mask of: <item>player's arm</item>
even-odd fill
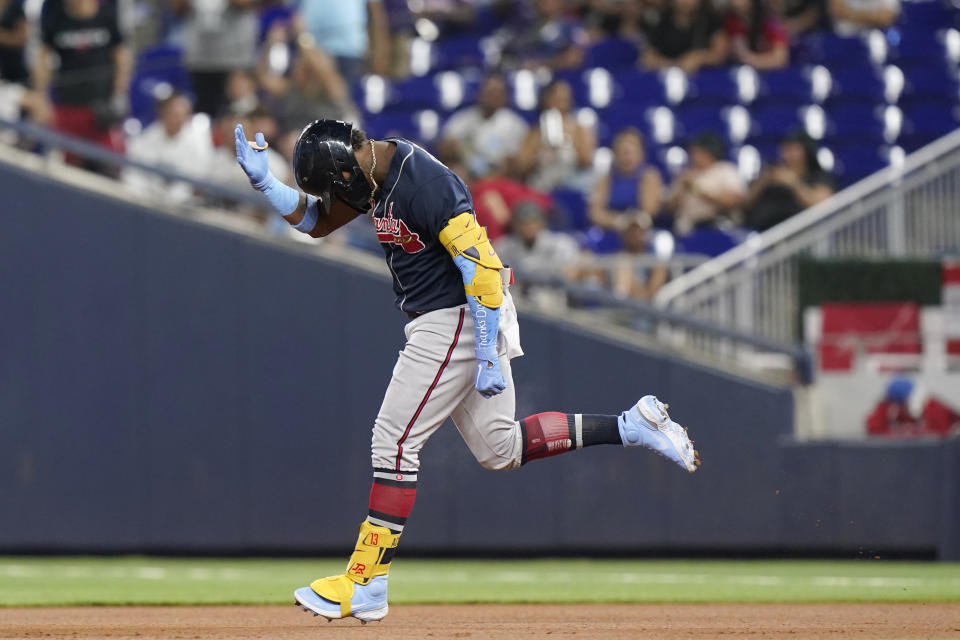
[[[503,286],[500,273],[503,266],[487,236],[485,228],[479,226],[472,212],[464,212],[450,219],[439,235],[439,240],[451,255],[463,278],[466,297],[473,317],[478,365],[475,380],[475,387],[484,397],[489,398],[502,392],[507,387],[500,368],[497,350],[497,340],[499,328],[499,313],[503,298]]]
[[[276,213],[280,215],[297,230],[314,237],[323,237],[361,214],[347,206],[332,207],[332,198],[328,195],[322,198],[304,194],[279,181],[269,169],[266,151],[266,144],[262,133],[256,133],[256,149],[246,140],[242,125],[238,125],[235,130],[237,159],[255,189],[262,192]]]

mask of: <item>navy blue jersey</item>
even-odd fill
[[[397,307],[403,312],[423,312],[465,304],[466,300],[462,276],[448,252],[438,241],[438,235],[451,218],[465,212],[473,212],[472,199],[466,186],[458,176],[423,149],[403,139],[392,138],[385,140],[397,145],[387,175],[376,195],[378,199],[371,213],[377,234],[392,274]]]

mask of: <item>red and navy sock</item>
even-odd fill
[[[538,459],[553,456],[584,447],[600,444],[615,444],[622,445],[616,416],[581,414],[567,414],[556,412],[546,412],[533,415],[520,420],[523,441],[522,464]]]
[[[388,528],[394,533],[401,533],[415,501],[417,482],[417,473],[383,469],[375,469],[373,475],[373,482],[370,493],[368,519],[371,524]],[[390,562],[397,548],[387,549],[381,563],[385,564]]]

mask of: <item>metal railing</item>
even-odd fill
[[[137,169],[158,176],[171,183],[178,182],[188,184],[197,191],[212,199],[223,202],[240,203],[260,208],[266,208],[267,203],[261,195],[251,189],[240,189],[203,180],[160,166],[147,164],[137,161],[93,143],[67,135],[24,121],[11,121],[0,118],[0,129],[8,129],[14,131],[20,136],[44,147],[48,150],[57,149],[73,154],[83,159],[119,169],[125,167]]]
[[[800,338],[798,299],[798,260],[803,257],[826,258],[842,257],[873,258],[947,256],[960,253],[960,130],[955,131],[908,156],[901,167],[888,167],[868,177],[823,202],[791,218],[666,284],[655,297],[656,306],[731,330],[735,330],[778,342],[797,343]],[[726,349],[721,342],[708,340],[700,346],[711,351]]]

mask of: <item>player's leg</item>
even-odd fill
[[[320,579],[295,592],[296,599],[304,608],[329,619],[352,616],[364,621],[381,619],[387,612],[387,588],[389,567],[416,496],[420,449],[472,387],[472,372],[475,365],[475,354],[465,312],[460,309],[444,309],[423,316],[406,325],[407,343],[400,354],[373,429],[372,443],[373,481],[370,496],[368,517],[360,526],[358,540],[344,574]]]
[[[699,458],[684,428],[669,418],[665,405],[652,396],[645,396],[633,406],[619,415],[571,414],[556,412],[538,413],[516,421],[514,388],[509,360],[501,356],[501,368],[509,386],[504,393],[487,400],[476,393],[468,393],[452,416],[465,441],[477,459],[485,468],[497,470],[517,468],[531,461],[557,455],[585,447],[604,444],[646,447],[671,460],[692,473],[699,464]]]

